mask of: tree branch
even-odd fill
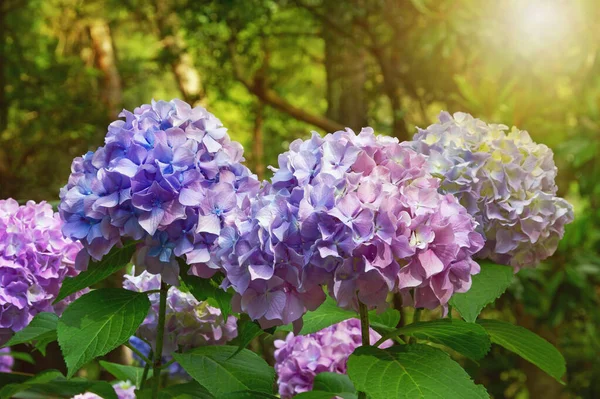
[[[247,89],[251,93],[260,99],[263,103],[281,111],[291,116],[296,119],[307,123],[329,132],[345,129],[343,125],[337,122],[322,116],[313,114],[296,107],[288,102],[275,91],[268,86],[264,74],[256,75],[250,79],[244,76],[237,59],[235,46],[236,44],[234,37],[228,41],[229,52],[235,78],[243,84]]]

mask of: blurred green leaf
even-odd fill
[[[487,320],[481,319],[477,321],[489,334],[493,343],[497,344],[515,353],[530,362],[534,364],[557,380],[562,383],[561,379],[566,371],[565,361],[562,355],[554,346],[538,335],[522,327],[497,320]]]
[[[45,349],[48,343],[55,341],[57,339],[56,330],[58,321],[58,317],[56,314],[47,312],[41,312],[35,316],[29,324],[22,330],[15,333],[15,334],[3,347],[11,346],[36,341],[35,346],[45,357]]]

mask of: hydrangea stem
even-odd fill
[[[160,296],[157,331],[156,346],[153,361],[153,375],[152,398],[157,399],[160,386],[160,380],[161,362],[163,347],[165,323],[166,307],[167,295],[169,286],[162,281],[160,291]]]
[[[416,308],[413,315],[413,323],[416,323],[420,321],[421,316],[422,308]],[[415,337],[411,337],[408,342],[412,344],[417,343],[417,339]]]
[[[361,326],[361,332],[362,346],[370,346],[370,327],[369,323],[368,310],[367,306],[363,303],[357,298],[359,306],[359,311]],[[358,399],[366,399],[367,397],[365,392],[358,392]]]
[[[140,390],[144,388],[146,381],[148,377],[150,366],[151,368],[151,363],[149,362],[145,362],[145,364],[140,384]],[[153,352],[151,348],[149,352],[148,358],[153,360]]]

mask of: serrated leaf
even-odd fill
[[[238,349],[232,356],[236,355],[242,350],[247,347],[250,342],[255,338],[262,335],[264,332],[256,321],[251,321],[248,317],[243,315],[242,317],[237,320],[237,327],[238,335],[235,340],[230,343],[238,345]]]
[[[562,383],[561,379],[566,371],[566,366],[564,357],[554,346],[544,339],[536,334],[522,327],[497,320],[478,320],[478,323],[489,333],[492,342],[501,346],[511,351],[532,363],[557,380]]]
[[[22,330],[17,332],[3,347],[10,346],[37,341],[36,347],[45,355],[45,348],[47,344],[55,340],[56,340],[56,330],[58,321],[58,317],[56,314],[47,312],[41,312],[35,316],[29,324]]]
[[[328,296],[327,297],[323,304],[314,311],[307,312],[303,317],[303,326],[299,334],[300,335],[307,335],[321,330],[332,325],[351,318],[355,318],[358,316],[356,312],[339,308],[333,299]],[[277,328],[282,331],[292,331],[293,329],[291,325],[287,325]]]
[[[258,355],[246,349],[242,350],[236,356],[230,357],[239,349],[234,346],[204,346],[181,354],[173,353],[175,359],[189,374],[212,394],[218,397],[226,393],[249,390],[267,393],[271,393],[275,374],[273,369]]]
[[[312,391],[298,394],[293,398],[302,399],[330,399],[335,396],[345,399],[356,399],[357,397],[356,390],[348,375],[329,372],[323,372],[318,374],[317,374],[314,380]]]
[[[460,365],[452,360],[447,353],[430,346],[417,344],[396,346],[383,350],[372,347],[358,347],[348,359],[348,374],[357,390],[364,392],[372,399],[387,399],[391,398],[420,399],[481,399],[489,397],[484,387],[474,383]]]
[[[58,323],[57,333],[59,342],[68,370],[69,378],[82,366],[94,358],[105,354],[128,341],[145,318],[151,305],[146,294],[115,288],[104,288],[87,293],[72,303],[64,312]]]
[[[138,387],[141,385],[144,369],[143,367],[139,367],[119,364],[105,361],[101,360],[99,364],[118,380],[123,381],[129,381],[133,383]],[[148,371],[147,378],[151,378],[153,373],[151,367]]]
[[[183,286],[199,301],[209,301],[211,305],[218,307],[221,311],[225,319],[232,313],[231,302],[233,295],[230,291],[226,291],[219,287],[220,283],[219,279],[219,275],[214,276],[210,279],[201,278],[193,275],[188,274],[189,267],[182,259],[178,259],[179,264],[181,269],[180,278],[183,282]]]
[[[457,293],[453,295],[449,302],[461,314],[462,318],[468,322],[474,323],[485,306],[493,302],[504,293],[513,280],[514,272],[512,267],[494,264],[489,262],[481,262],[481,273],[472,276],[472,287],[465,293]]]
[[[485,329],[477,324],[464,322],[465,321],[454,319],[442,319],[430,321],[420,322],[411,324],[396,330],[395,335],[406,335],[444,345],[474,360],[478,360],[484,357],[489,351],[491,345],[489,336]]]
[[[103,280],[124,267],[129,263],[136,249],[134,241],[120,248],[115,247],[98,262],[90,261],[88,269],[73,277],[67,277],[63,282],[54,304],[69,296]]]
[[[172,385],[168,387],[160,389],[158,395],[158,399],[215,399],[215,397],[208,392],[205,388],[196,382],[183,383],[185,384]],[[151,389],[145,389],[141,391],[136,391],[136,398],[141,399],[149,399],[152,397],[152,393]]]

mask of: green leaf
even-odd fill
[[[58,323],[57,333],[60,346],[67,365],[69,378],[82,366],[94,358],[105,354],[126,342],[135,332],[148,313],[150,303],[146,294],[115,288],[104,288],[87,293],[72,303],[64,312]]]
[[[44,355],[47,344],[55,340],[56,340],[56,332],[58,317],[56,314],[47,312],[41,312],[34,317],[28,326],[22,330],[17,332],[3,347],[10,346],[37,341],[36,348]]]
[[[230,357],[239,349],[234,346],[204,346],[181,354],[173,353],[175,359],[189,374],[212,394],[219,398],[226,393],[249,390],[267,393],[272,393],[274,377],[274,369],[267,364],[263,359],[256,354],[246,349],[239,352],[235,357]]]
[[[489,333],[492,342],[501,346],[511,351],[537,366],[542,370],[562,383],[560,380],[566,371],[565,360],[562,355],[554,346],[544,339],[536,334],[522,327],[497,320],[479,320],[478,323]]]
[[[68,398],[86,392],[96,393],[103,398],[108,399],[118,399],[117,395],[112,387],[108,382],[102,381],[90,381],[83,379],[74,379],[68,380],[59,372],[55,370],[49,370],[30,378],[25,381],[4,386],[0,392],[1,399],[14,397],[17,393],[26,392],[40,393],[47,397],[51,394],[53,397]]]
[[[313,390],[309,392],[300,393],[293,398],[298,399],[330,399],[335,396],[341,397],[344,399],[356,399],[357,397],[356,390],[348,375],[328,372],[323,372],[316,375],[313,386]]]
[[[474,360],[482,359],[488,352],[491,344],[490,339],[485,329],[477,324],[469,323],[456,319],[441,319],[430,321],[420,322],[411,324],[397,330],[395,335],[403,334],[435,343],[444,345]]]
[[[10,384],[19,384],[24,382],[31,378],[30,376],[26,374],[14,373],[0,372],[0,388],[2,388]]]
[[[99,363],[104,368],[112,375],[118,380],[123,381],[130,381],[138,387],[141,385],[144,369],[145,368],[140,367],[125,365],[104,361],[101,360]],[[151,378],[153,373],[151,367],[148,372],[147,378]]]
[[[409,399],[480,399],[489,397],[484,387],[474,383],[466,372],[444,352],[431,346],[417,344],[396,346],[383,350],[372,347],[358,347],[348,359],[348,375],[353,382],[357,390],[364,392],[372,399],[404,398]]]
[[[379,314],[374,310],[369,312],[369,322],[372,327],[386,330],[389,329],[395,329],[398,324],[400,320],[401,316],[400,312],[394,308],[388,307],[385,311]]]
[[[54,303],[55,304],[68,296],[91,286],[105,279],[114,273],[127,265],[130,261],[136,249],[135,242],[131,242],[120,248],[114,248],[98,262],[91,261],[87,270],[82,272],[74,277],[67,277],[63,282],[58,295]]]
[[[242,350],[247,347],[250,342],[255,338],[265,333],[261,328],[258,322],[250,320],[247,315],[242,315],[237,321],[237,327],[238,335],[234,341],[232,341],[232,344],[238,344],[238,349],[232,356],[236,355]]]
[[[172,385],[168,387],[160,389],[158,395],[158,399],[215,399],[215,397],[208,392],[205,388],[196,382],[183,383],[185,384]],[[151,389],[145,389],[141,391],[136,391],[136,398],[141,399],[149,399],[152,397],[152,393]]]
[[[314,311],[307,312],[303,317],[303,326],[299,334],[300,335],[307,335],[321,330],[332,325],[348,319],[358,317],[356,312],[339,308],[333,299],[328,296],[327,297],[323,304]],[[279,328],[279,330],[286,331],[292,331],[293,329],[291,325],[287,325]]]
[[[487,262],[481,262],[481,273],[472,276],[472,285],[469,291],[465,293],[458,293],[453,295],[449,302],[455,309],[459,311],[463,319],[469,322],[473,323],[485,306],[494,301],[504,293],[513,280],[514,272],[512,267],[494,264]]]
[[[189,267],[182,259],[178,258],[178,261],[181,269],[180,278],[182,281],[183,288],[188,290],[198,301],[208,301],[214,306],[220,308],[224,318],[226,319],[232,313],[231,302],[233,295],[231,292],[223,290],[220,285],[223,276],[217,275],[213,276],[211,279],[207,279],[188,274]]]

